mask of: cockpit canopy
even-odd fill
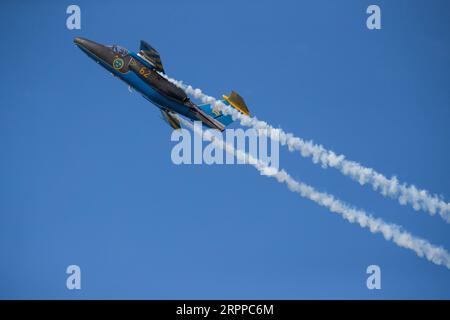
[[[119,45],[113,44],[115,45],[107,46],[112,49],[114,53],[120,54],[120,55],[124,56],[128,55],[128,50],[126,48],[122,47]]]

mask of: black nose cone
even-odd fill
[[[85,40],[85,39],[80,37],[76,37],[75,39],[74,37],[74,43],[77,45],[83,45],[83,43]]]
[[[85,38],[80,37],[76,37],[75,39],[74,37],[74,43],[82,50],[90,56],[95,59],[100,59],[109,63],[113,54],[110,48],[101,44],[95,42]]]
[[[79,37],[74,38],[74,40],[75,44],[84,48],[90,51],[97,49],[104,48],[105,46],[101,44],[95,42],[85,38]]]

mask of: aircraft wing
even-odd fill
[[[162,118],[162,119],[174,129],[176,130],[181,128],[180,121],[176,118],[171,115],[171,113],[163,110],[161,110]]]
[[[158,71],[164,73],[164,69],[162,63],[159,52],[149,44],[141,39],[140,46],[140,53],[143,57],[146,60]]]

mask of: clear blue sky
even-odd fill
[[[87,58],[71,41],[79,35],[104,43],[116,43],[135,50],[141,38],[158,48],[167,73],[217,97],[234,89],[244,96],[252,112],[261,119],[319,143],[383,173],[450,198],[450,90],[450,2],[444,1],[310,1],[108,1],[76,1],[82,12],[82,30],[65,29],[67,1],[2,1],[0,10],[2,83],[0,90],[0,298],[314,298],[450,298],[450,271],[416,256],[302,198],[247,166],[175,166],[171,161],[170,129],[160,118],[156,108]],[[449,225],[438,218],[412,210],[356,184],[333,169],[324,170],[307,160],[282,148],[281,165],[295,177],[389,221],[396,222],[417,235],[450,249]],[[65,268],[72,263],[82,267],[82,291],[67,291]],[[369,291],[366,287],[366,266],[377,263],[382,270],[382,291]],[[371,4],[381,5],[382,31],[369,31],[366,27],[366,7]]]

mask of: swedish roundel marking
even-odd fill
[[[117,59],[114,59],[113,63],[113,67],[118,70],[122,68],[124,64],[124,63],[123,59],[119,58],[115,58]]]

